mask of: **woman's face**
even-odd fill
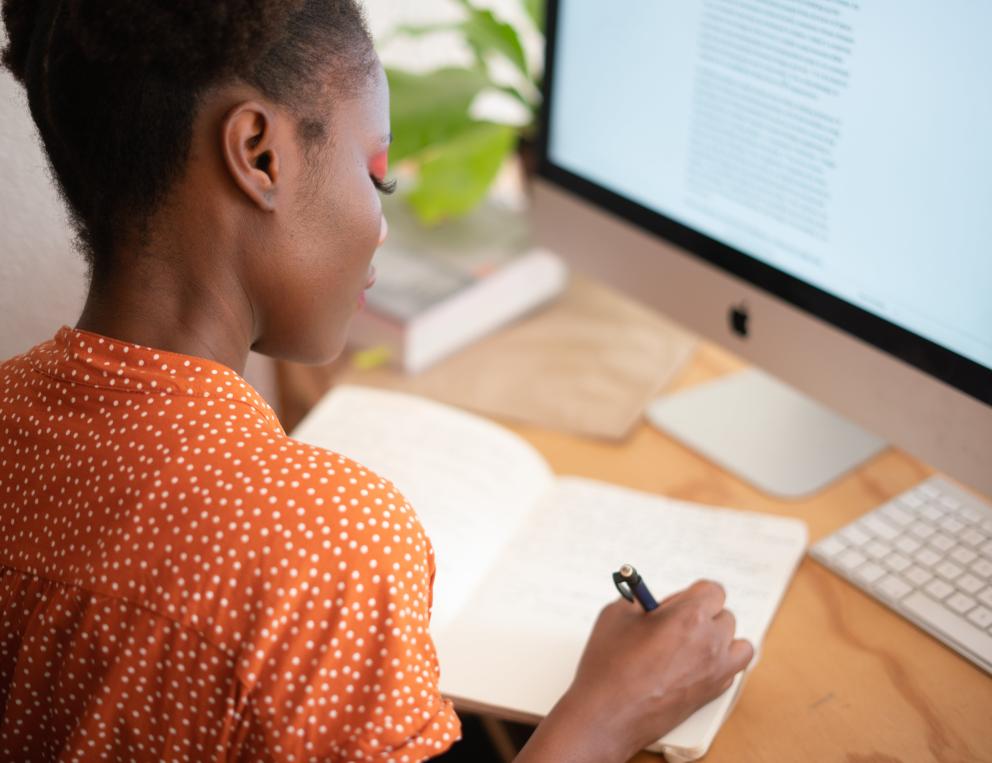
[[[375,249],[385,239],[387,228],[375,180],[384,180],[390,136],[387,81],[379,66],[360,91],[349,98],[335,98],[325,124],[330,136],[323,147],[313,147],[310,156],[300,147],[300,161],[282,170],[294,197],[277,211],[277,234],[269,247],[254,259],[250,282],[261,330],[253,349],[268,355],[308,363],[328,362],[342,352],[351,318],[364,302],[364,292],[374,280],[371,262]]]

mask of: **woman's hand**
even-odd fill
[[[730,686],[735,675],[752,661],[753,648],[747,641],[734,638],[735,617],[724,608],[725,594],[719,583],[700,581],[664,600],[656,610],[646,614],[639,606],[620,599],[603,609],[590,636],[571,687],[539,727],[517,759],[518,763],[541,761],[625,761],[661,736]]]

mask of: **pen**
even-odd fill
[[[659,606],[642,578],[631,564],[623,564],[618,571],[613,573],[613,581],[622,596],[629,601],[637,601],[647,613],[653,610]]]

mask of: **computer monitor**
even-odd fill
[[[551,0],[548,6],[546,80],[535,204],[539,238],[580,269],[595,273],[711,340],[715,340],[869,430],[986,494],[992,494],[992,50],[992,4],[969,2],[877,4],[832,0],[636,0],[622,4]]]

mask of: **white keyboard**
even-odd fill
[[[938,477],[932,477],[813,545],[809,555],[931,634],[987,672],[992,673],[992,505]]]

